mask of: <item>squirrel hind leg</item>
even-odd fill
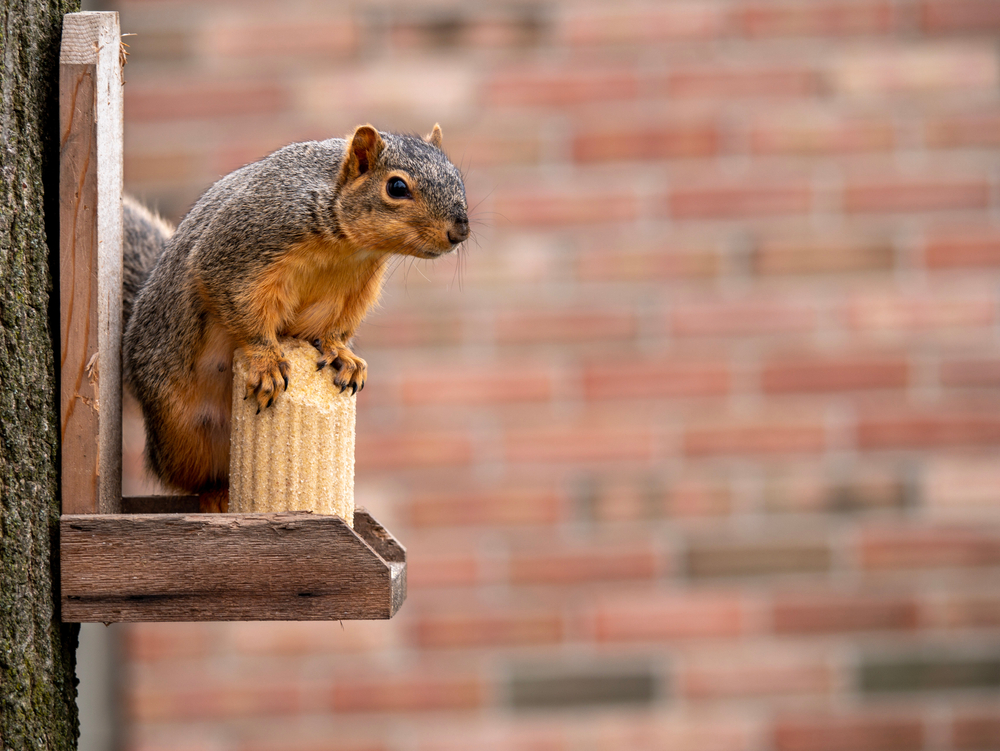
[[[185,492],[198,494],[227,489],[229,473],[229,420],[182,419],[187,416],[193,416],[189,409],[171,409],[146,420],[146,460],[148,468],[168,486]]]
[[[227,513],[229,506],[229,492],[228,487],[212,490],[199,494],[199,511],[202,513]]]

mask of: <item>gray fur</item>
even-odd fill
[[[198,492],[227,486],[228,468],[219,467],[192,487],[165,475],[165,452],[173,450],[161,435],[169,395],[194,388],[196,361],[211,322],[221,322],[239,338],[239,332],[254,330],[242,298],[256,279],[291,247],[310,238],[344,239],[343,229],[352,217],[370,210],[382,184],[372,179],[346,200],[340,183],[349,143],[344,139],[295,143],[222,178],[202,195],[169,239],[149,225],[146,214],[126,205],[126,254],[134,258],[126,274],[127,298],[135,300],[123,339],[124,378],[143,408],[147,437],[147,461],[151,470],[169,484]],[[379,133],[385,145],[377,160],[379,175],[396,168],[410,174],[429,215],[450,223],[462,241],[468,234],[467,204],[461,175],[441,150],[417,137]],[[228,441],[228,411],[224,419],[206,413],[202,430],[214,440]],[[218,362],[219,377],[231,379],[230,360]],[[150,273],[148,267],[162,241],[164,250]]]

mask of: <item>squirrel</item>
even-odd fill
[[[384,273],[393,254],[432,260],[456,248],[469,237],[468,205],[461,173],[442,151],[442,131],[437,123],[426,138],[378,131],[370,125],[359,126],[347,138],[291,144],[222,178],[203,194],[172,233],[171,227],[133,200],[124,201],[125,259],[123,277],[125,332],[123,338],[123,378],[141,406],[146,428],[146,465],[167,487],[200,495],[202,510],[224,511],[227,507],[233,350],[243,348],[250,364],[245,397],[256,399],[258,411],[269,408],[288,386],[289,367],[277,339],[288,335],[311,342],[317,348],[317,368],[330,367],[335,385],[355,393],[364,387],[368,365],[349,348],[351,339],[380,294]]]

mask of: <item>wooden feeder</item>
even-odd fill
[[[353,528],[339,516],[299,512],[199,514],[196,496],[121,497],[122,171],[122,68],[119,23],[117,12],[85,12],[65,15],[60,66],[60,322],[62,480],[60,529],[61,615],[63,622],[389,619],[406,597],[406,551],[366,510],[355,509]]]

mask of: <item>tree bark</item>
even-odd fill
[[[79,626],[61,624],[58,611],[58,404],[53,331],[53,269],[58,269],[58,55],[62,15],[79,7],[78,0],[3,0],[0,22],[0,310],[0,588],[0,747],[5,750],[76,749],[78,730],[75,696],[75,652]]]

